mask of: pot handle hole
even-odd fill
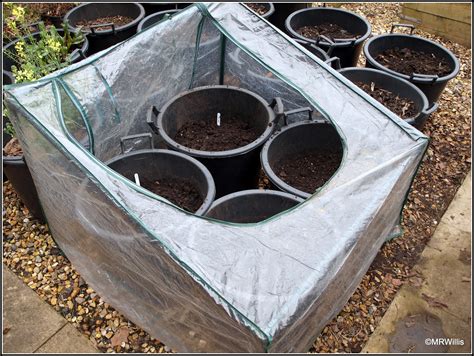
[[[332,62],[336,62],[335,63],[336,70],[340,70],[341,68],[340,58],[338,57],[332,57],[325,61],[326,64],[331,65]]]
[[[131,140],[141,139],[144,138],[148,139],[149,145],[150,145],[150,149],[154,149],[153,140],[151,133],[144,133],[140,134],[137,134],[133,135],[125,136],[121,138],[120,139],[121,153],[124,154],[125,152],[125,142]]]
[[[411,29],[410,30],[410,35],[412,35],[415,29],[415,26],[411,24],[392,24],[391,27],[390,33],[393,33],[394,29],[398,27],[407,28]]]
[[[276,124],[277,124],[284,115],[284,106],[281,98],[279,97],[275,97],[272,101],[269,106],[273,109],[275,113],[275,117],[274,120],[269,123],[269,126]]]
[[[415,79],[422,80],[427,80],[431,81],[431,84],[433,84],[439,79],[438,75],[428,75],[424,74],[412,73],[410,76],[410,80],[417,80]]]
[[[435,102],[430,108],[422,111],[422,114],[426,116],[428,116],[435,112],[438,108],[439,104]]]
[[[149,110],[146,117],[146,122],[150,127],[154,133],[158,134],[159,130],[155,123],[160,112],[154,105],[152,105]]]
[[[310,120],[314,119],[312,117],[313,109],[309,107],[304,107],[300,108],[287,111],[283,113],[284,120],[284,124],[287,125],[288,125],[288,116],[299,113],[303,112],[308,111],[308,119]]]
[[[111,27],[111,29],[114,35],[116,34],[115,24],[113,23],[108,23],[104,24],[90,25],[89,28],[92,34],[96,34],[95,29],[101,27]]]

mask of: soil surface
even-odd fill
[[[246,122],[236,117],[231,119],[222,118],[221,125],[218,127],[216,121],[211,122],[202,120],[189,122],[181,127],[174,138],[176,142],[188,148],[205,151],[223,151],[235,149],[249,144],[256,140],[261,134]]]
[[[407,75],[411,75],[412,73],[416,73],[426,75],[437,75],[440,77],[445,76],[451,73],[452,69],[444,58],[437,57],[432,53],[428,53],[407,48],[399,48],[398,47],[390,49],[384,51],[375,57],[375,60],[384,66],[394,71]]]
[[[336,24],[330,23],[322,23],[316,25],[300,27],[296,32],[307,38],[313,39],[317,39],[321,34],[332,39],[348,39],[357,38],[361,36],[350,32],[344,28]]]
[[[373,83],[370,84],[361,82],[354,82],[355,84],[390,110],[395,113],[403,119],[414,118],[418,112],[416,109],[415,103],[409,99],[400,97],[392,92],[388,90],[378,87]]]
[[[278,162],[275,166],[275,172],[282,180],[291,186],[307,193],[312,193],[327,182],[339,167],[342,159],[342,151],[336,152],[325,152],[309,152],[300,154]]]
[[[17,138],[12,138],[3,148],[4,155],[7,156],[21,156],[23,153],[21,146]]]
[[[260,15],[265,15],[268,11],[264,4],[258,3],[245,3],[246,5],[252,9],[252,10]]]
[[[76,23],[76,27],[83,27],[87,29],[92,26],[103,24],[107,24],[114,23],[115,27],[119,27],[127,24],[133,21],[133,18],[124,16],[117,15],[115,16],[102,17],[92,20],[86,20],[80,21]],[[111,26],[100,26],[94,29],[95,30],[101,31],[106,30],[111,30]]]
[[[160,196],[165,198],[180,207],[188,211],[193,212],[197,211],[203,202],[203,199],[195,186],[188,181],[175,179],[172,180],[168,179],[154,180],[156,181],[141,178],[140,180],[141,186]]]

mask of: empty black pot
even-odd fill
[[[224,196],[214,202],[206,215],[206,217],[229,222],[238,223],[254,223],[262,221],[270,217],[293,207],[304,200],[288,193],[270,190],[256,190],[249,190],[241,191]]]
[[[140,32],[145,29],[151,26],[160,21],[167,15],[171,16],[172,15],[180,11],[179,9],[175,9],[171,10],[167,10],[155,13],[152,14],[146,17],[141,21],[140,22],[137,29],[137,32]]]
[[[430,114],[437,110],[438,105],[436,103],[430,106],[428,100],[423,92],[413,84],[403,79],[379,70],[367,68],[347,68],[340,70],[340,73],[353,82],[361,82],[369,85],[373,83],[378,87],[389,91],[402,98],[410,99],[414,103],[417,113],[414,117],[404,119],[410,124],[421,130],[423,127]]]
[[[135,34],[137,29],[138,23],[145,17],[145,11],[142,5],[135,3],[87,3],[74,8],[68,12],[64,18],[73,29],[77,30],[81,27],[77,24],[82,21],[89,21],[104,17],[121,16],[133,18],[133,21],[121,26],[116,26],[113,24],[106,24],[87,26],[80,30],[86,33],[90,43],[90,48],[89,53],[93,54],[112,46],[129,38]],[[107,30],[98,30],[95,28],[108,26]]]
[[[216,196],[219,197],[237,191],[256,188],[258,184],[260,166],[259,157],[260,148],[274,130],[275,122],[283,112],[282,104],[279,98],[270,104],[257,94],[244,89],[221,85],[213,85],[190,90],[178,95],[167,102],[159,112],[154,106],[150,110],[147,121],[152,128],[165,142],[168,147],[195,157],[203,163],[212,174],[216,185]],[[236,118],[247,123],[259,133],[259,137],[254,141],[244,146],[229,150],[219,151],[203,151],[182,146],[175,141],[175,136],[182,126],[189,122],[204,121],[208,122],[216,118],[217,112],[221,114],[222,120],[232,120]],[[277,106],[277,114],[272,110],[275,105]]]
[[[371,26],[364,18],[354,13],[345,10],[333,8],[321,7],[319,8],[309,8],[297,11],[291,14],[287,19],[285,23],[287,32],[293,37],[306,41],[311,41],[326,51],[329,56],[334,56],[340,58],[341,67],[353,67],[357,65],[357,62],[362,49],[363,43],[369,36],[371,32]],[[352,39],[332,39],[322,36],[316,40],[309,39],[299,34],[297,30],[302,27],[316,25],[323,23],[330,23],[338,25],[357,36]]]
[[[273,3],[253,3],[256,4],[262,5],[265,7],[266,11],[263,15],[259,15],[268,20],[270,19],[273,14],[275,10]]]
[[[261,161],[263,169],[273,186],[281,190],[305,199],[311,196],[312,192],[305,192],[291,186],[282,180],[278,175],[276,171],[276,167],[280,162],[302,154],[316,152],[332,152],[330,153],[342,152],[342,144],[339,135],[336,130],[331,124],[307,120],[288,125],[274,134],[264,145],[261,152]]]
[[[460,69],[459,61],[452,52],[439,44],[430,40],[411,34],[393,34],[393,29],[399,25],[392,25],[391,33],[373,37],[364,45],[364,54],[366,58],[366,66],[378,69],[409,81],[421,89],[428,99],[430,103],[436,102],[446,86],[448,81],[456,76]],[[449,74],[442,77],[435,75],[423,75],[415,73],[408,75],[397,72],[387,68],[374,59],[381,53],[385,51],[396,47],[401,48],[406,48],[427,53],[433,53],[436,57],[445,59],[452,70]],[[413,33],[413,26],[409,25],[401,25],[404,27],[411,27]]]
[[[10,42],[3,46],[3,72],[5,78],[5,74],[13,78],[11,67],[17,63],[12,58],[6,54],[6,51],[16,53],[15,49],[15,45],[20,39],[15,40]],[[89,43],[88,39],[84,35],[84,40],[80,47],[75,47],[69,56],[71,63],[76,63],[85,58],[89,51]],[[34,40],[40,40],[40,32],[36,32],[31,34]],[[65,30],[62,29],[57,29],[58,34],[62,36]],[[24,40],[30,37],[26,36],[21,39]]]
[[[123,153],[123,144],[122,146],[122,154],[106,162],[108,166],[128,179],[135,182],[134,175],[136,172],[143,183],[146,179],[152,182],[163,179],[170,181],[176,180],[187,181],[191,185],[198,190],[199,194],[203,201],[199,208],[194,212],[197,216],[205,214],[213,202],[215,195],[215,187],[213,179],[209,171],[197,160],[184,154],[175,151],[156,149],[147,149],[139,150],[128,153]],[[139,138],[145,135],[133,135],[122,138],[122,143],[126,140]],[[149,137],[151,143],[151,134],[147,134]]]

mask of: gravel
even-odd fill
[[[438,41],[450,49],[461,61],[461,73],[449,83],[439,103],[440,107],[427,124],[424,131],[431,139],[430,146],[416,178],[403,213],[404,235],[385,244],[356,291],[342,310],[324,329],[313,345],[312,352],[359,352],[379,323],[401,285],[408,283],[415,287],[421,287],[422,279],[413,267],[471,166],[471,106],[471,54],[468,48],[418,30],[418,34]],[[123,317],[94,292],[80,276],[55,243],[46,225],[40,224],[30,216],[28,211],[20,201],[9,183],[5,182],[3,186],[3,250],[4,264],[14,272],[44,300],[50,304],[69,321],[92,340],[102,352],[171,352],[172,350]],[[346,4],[342,7],[366,16],[373,27],[373,34],[388,32],[392,23],[401,22],[397,15],[400,9],[400,4],[366,4]],[[360,65],[366,62],[361,58]]]

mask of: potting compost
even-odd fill
[[[263,20],[246,6],[233,3],[195,4],[99,54],[35,82],[5,87],[6,104],[32,174],[51,231],[57,243],[91,287],[129,319],[177,351],[256,352],[306,351],[324,326],[343,306],[352,294],[385,240],[400,233],[400,213],[410,186],[428,143],[428,138],[398,117],[301,46]],[[269,102],[281,96],[286,111],[299,108],[301,101],[334,125],[343,143],[343,160],[336,173],[319,191],[304,202],[266,221],[247,225],[220,222],[197,216],[173,205],[110,169],[104,162],[120,154],[120,138],[149,131],[146,116],[151,106],[159,107],[180,93],[202,85],[231,84],[255,92]],[[87,132],[87,140],[77,141],[75,132]],[[238,46],[242,50],[238,62],[232,55]],[[141,147],[138,140],[129,146],[130,150]],[[251,73],[273,73],[273,78]]]

